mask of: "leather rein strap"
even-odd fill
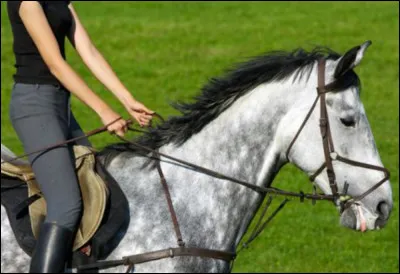
[[[159,157],[158,155],[155,156],[159,159],[156,160],[157,170],[159,174],[164,191],[167,200],[168,206],[172,220],[174,225],[174,229],[176,233],[177,240],[180,247],[184,247],[186,245],[183,241],[183,237],[182,237],[177,217],[176,213],[174,209],[171,197],[167,183],[165,177],[161,168]]]
[[[84,265],[78,267],[78,271],[83,271],[93,269],[103,269],[115,267],[122,265],[129,266],[126,272],[127,273],[131,272],[132,268],[137,264],[158,260],[167,258],[171,258],[185,256],[193,256],[223,260],[229,262],[235,259],[236,255],[233,253],[222,251],[213,250],[198,248],[193,248],[180,247],[176,248],[172,248],[151,252],[143,253],[141,254],[124,257],[120,260],[108,261],[104,261],[91,264]]]
[[[81,136],[57,143],[37,150],[32,152],[27,153],[17,157],[11,159],[7,161],[1,161],[1,165],[8,163],[10,163],[18,159],[29,156],[33,154],[50,150],[67,144],[72,143],[85,138],[93,136],[106,131],[108,127],[117,121],[122,119],[122,117],[120,117],[106,125],[100,128],[96,129],[93,130]],[[132,123],[131,119],[126,121],[128,125]]]

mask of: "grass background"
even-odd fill
[[[298,47],[311,49],[316,45],[326,45],[341,53],[370,39],[373,43],[360,66],[356,70],[363,84],[362,98],[383,163],[390,170],[395,204],[390,221],[384,229],[378,232],[359,233],[339,226],[338,214],[332,204],[322,202],[313,207],[309,202],[301,204],[297,201],[290,202],[253,244],[238,256],[233,272],[399,272],[399,197],[398,193],[399,73],[399,2],[112,2],[75,2],[75,7],[94,42],[135,97],[165,117],[178,114],[168,103],[177,100],[188,100],[197,93],[210,77],[219,75],[232,64],[271,50],[291,50]],[[1,141],[17,153],[22,153],[22,148],[11,126],[8,115],[14,60],[12,49],[12,37],[5,4],[2,0],[1,7]],[[69,44],[66,49],[68,61],[92,88],[118,112],[128,117],[122,106],[88,71]],[[275,180],[274,186],[285,189],[311,191],[306,176],[292,166],[286,166]],[[74,112],[86,132],[101,126],[100,119],[90,110],[74,98],[73,105]],[[113,136],[101,135],[90,139],[98,149],[116,140]]]

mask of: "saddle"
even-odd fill
[[[122,238],[129,224],[129,208],[125,195],[112,177],[104,168],[96,157],[95,151],[89,147],[74,145],[76,169],[83,201],[83,214],[74,242],[72,250],[76,253],[83,253],[90,257],[92,252],[95,259],[108,256]],[[40,225],[46,215],[46,202],[35,179],[35,176],[28,162],[19,160],[12,163],[1,164],[1,202],[6,209],[10,222],[20,246],[27,254],[31,256],[39,231]],[[1,154],[2,162],[13,158],[14,154],[2,145]]]

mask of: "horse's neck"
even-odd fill
[[[284,162],[280,159],[281,151],[280,144],[277,139],[279,123],[294,101],[287,98],[289,93],[288,87],[281,84],[266,84],[258,87],[239,99],[230,107],[204,128],[179,147],[169,145],[162,147],[159,151],[247,182],[261,186],[270,185],[274,177]],[[171,187],[171,193],[175,200],[174,204],[181,206],[183,216],[194,216],[203,231],[196,230],[196,236],[210,243],[216,249],[230,249],[239,242],[262,200],[261,195],[254,191],[234,183],[216,179],[198,172],[181,168],[164,162],[162,166]],[[192,227],[193,218],[180,218],[182,227]]]

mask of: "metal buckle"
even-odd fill
[[[340,199],[341,202],[346,202],[350,200],[351,199],[353,198],[349,195],[341,195],[339,199]]]

